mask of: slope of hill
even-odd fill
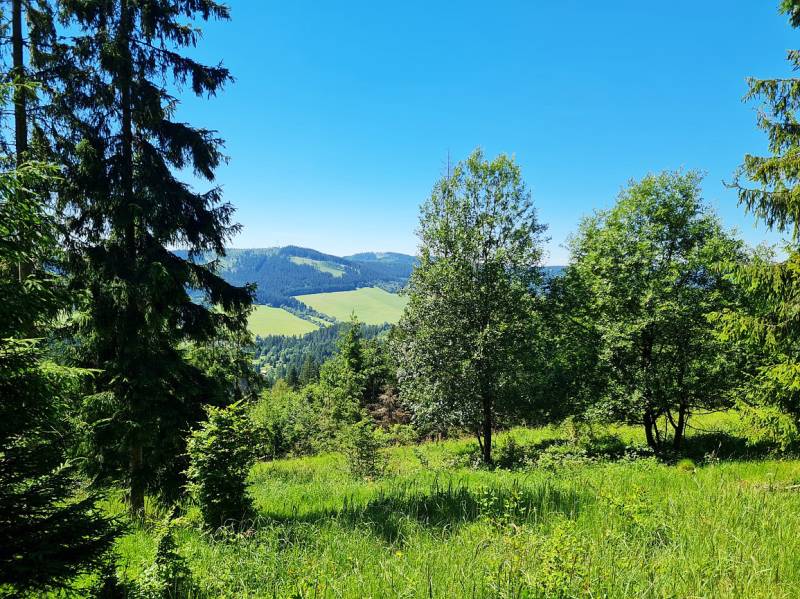
[[[311,249],[293,246],[279,248],[229,249],[225,258],[220,261],[220,274],[231,283],[238,285],[256,283],[256,303],[274,306],[285,306],[301,310],[305,309],[293,296],[306,294],[354,290],[361,287],[380,287],[389,291],[397,291],[406,283],[416,261],[415,257],[391,253],[383,254],[371,253],[359,254],[346,258],[338,257]],[[176,254],[185,257],[186,252],[178,250]],[[201,259],[211,260],[210,256]]]

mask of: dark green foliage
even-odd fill
[[[28,161],[22,168],[0,173],[0,595],[16,595],[68,586],[72,578],[99,565],[118,531],[95,506],[98,496],[79,479],[70,455],[75,436],[70,417],[82,382],[90,373],[60,365],[45,353],[41,340],[27,338],[51,326],[58,311],[64,306],[64,284],[49,267],[57,257],[54,226],[34,189],[46,184],[52,169]]]
[[[301,337],[285,336],[269,336],[255,339],[255,358],[259,366],[265,370],[268,381],[273,383],[280,378],[286,378],[289,370],[293,365],[298,371],[300,386],[319,380],[319,367],[336,352],[338,340],[349,327],[349,323],[338,323],[318,329]],[[389,325],[369,325],[361,324],[363,338],[367,340],[381,336],[390,329]]]
[[[543,333],[542,338],[542,361],[531,389],[535,397],[533,414],[541,421],[559,421],[571,414],[590,414],[597,411],[597,398],[604,395],[607,381],[600,355],[601,335],[590,309],[590,290],[574,268],[568,268],[556,276],[548,279],[545,286],[544,300],[541,305]]]
[[[177,118],[178,103],[172,93],[187,86],[198,96],[215,94],[231,77],[223,66],[205,66],[180,54],[183,48],[195,46],[201,34],[191,20],[228,19],[228,8],[211,0],[183,0],[169,3],[132,0],[61,0],[58,7],[71,36],[50,39],[54,52],[43,59],[52,78],[46,83],[53,102],[48,111],[55,125],[46,131],[65,178],[59,190],[60,211],[65,214],[69,273],[80,313],[74,321],[80,342],[76,347],[81,363],[102,370],[96,380],[97,392],[85,402],[84,413],[90,426],[87,446],[96,475],[128,482],[132,511],[142,511],[145,490],[162,491],[176,487],[186,430],[201,417],[208,376],[187,359],[184,342],[204,343],[217,338],[220,330],[245,331],[251,290],[233,287],[215,273],[213,265],[201,265],[173,254],[169,247],[188,247],[189,257],[208,252],[224,256],[225,242],[238,228],[231,223],[232,205],[223,202],[219,187],[200,193],[177,178],[179,171],[191,170],[198,179],[213,182],[215,169],[225,160],[217,133],[188,125]],[[205,303],[194,302],[190,289],[202,295]]]
[[[540,283],[541,237],[544,228],[540,223],[518,166],[504,154],[488,162],[478,150],[437,183],[429,200],[422,206],[420,219],[421,257],[408,286],[410,301],[397,328],[396,348],[400,365],[399,375],[403,395],[414,404],[417,419],[444,430],[456,424],[477,434],[485,462],[491,462],[492,430],[506,417],[520,412],[531,386],[529,378],[535,371],[538,338],[535,291]]]
[[[225,408],[207,407],[207,420],[191,433],[187,446],[189,465],[187,472],[190,493],[199,504],[205,526],[212,530],[231,522],[239,522],[251,515],[252,505],[246,489],[246,478],[255,459],[255,449],[253,445],[255,433],[243,405],[236,403]]]
[[[102,556],[112,543],[116,530],[95,506],[98,496],[84,488],[77,476],[76,469],[66,456],[74,436],[66,424],[71,397],[75,394],[80,373],[46,361],[34,341],[6,339],[0,342],[0,486],[0,595],[8,585],[16,589],[43,589],[67,585],[75,575],[94,568],[102,563]]]
[[[251,399],[257,395],[263,383],[262,377],[258,375],[253,365],[254,346],[251,335],[246,331],[229,332],[223,330],[216,337],[204,342],[188,344],[184,347],[188,362],[201,370],[206,376],[204,394],[209,404],[222,405],[235,401]]]
[[[719,409],[730,405],[729,392],[736,386],[742,371],[741,356],[715,338],[709,316],[714,312],[735,305],[739,296],[721,272],[721,265],[744,258],[742,243],[726,233],[700,197],[700,175],[667,172],[632,183],[620,196],[614,207],[584,220],[572,244],[572,262],[564,281],[568,285],[573,278],[582,301],[572,302],[573,326],[585,330],[580,338],[593,344],[589,348],[573,347],[569,350],[587,370],[583,375],[590,394],[601,391],[593,408],[608,418],[643,423],[649,446],[658,451],[669,441],[675,449],[680,446],[689,416],[695,411]]]
[[[385,339],[363,339],[365,327],[354,319],[338,329],[341,336],[336,342],[336,353],[322,365],[317,376],[309,382],[307,372],[314,368],[314,362],[307,358],[295,385],[291,378],[278,379],[270,391],[264,392],[250,412],[265,448],[262,455],[279,458],[289,453],[302,454],[325,448],[336,449],[336,439],[340,432],[361,420],[367,412],[386,429],[395,424],[407,424],[407,413],[395,394],[396,380]]]

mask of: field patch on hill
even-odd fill
[[[269,306],[257,305],[250,317],[248,325],[253,334],[263,337],[270,335],[300,336],[318,329],[319,327],[313,323],[298,317],[283,309]]]
[[[370,287],[349,291],[311,294],[295,296],[298,300],[317,311],[342,321],[349,320],[351,314],[355,313],[360,321],[367,324],[395,323],[400,319],[408,299],[376,287]]]
[[[291,256],[290,261],[295,264],[311,266],[322,272],[329,274],[336,278],[341,278],[345,273],[345,269],[340,265],[330,261],[317,260],[309,258],[296,256]]]

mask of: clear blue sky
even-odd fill
[[[340,255],[365,250],[415,252],[418,208],[441,173],[448,153],[458,160],[480,145],[489,154],[515,154],[551,237],[548,264],[565,264],[567,253],[561,246],[584,214],[610,205],[625,182],[662,169],[700,169],[706,172],[704,195],[726,222],[751,243],[779,239],[756,227],[724,185],[746,152],[763,152],[766,138],[755,127],[755,106],[742,104],[746,76],[788,75],[785,50],[800,46],[800,37],[777,12],[777,1],[676,0],[671,2],[415,1],[398,2],[229,0],[233,21],[209,25],[195,55],[209,62],[224,61],[237,81],[212,101],[186,100],[179,114],[183,119],[218,130],[226,140],[230,163],[219,171],[219,179],[244,228],[232,245],[240,248],[296,244]]]

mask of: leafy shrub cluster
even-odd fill
[[[279,380],[271,389],[264,392],[256,403],[251,406],[249,412],[258,442],[258,457],[265,459],[275,459],[292,454],[306,454],[312,451],[315,431],[319,428],[318,417],[306,392],[292,390],[286,382]]]

